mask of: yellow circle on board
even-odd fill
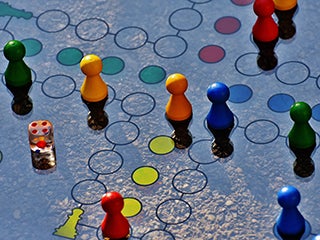
[[[140,167],[135,170],[132,175],[132,178],[135,183],[139,185],[146,186],[150,185],[154,183],[158,180],[159,176],[159,172],[154,168],[149,166],[142,166],[144,167]]]
[[[150,150],[154,153],[157,154],[162,155],[170,153],[174,149],[175,145],[174,141],[169,137],[167,136],[157,136],[150,141],[149,146]]]
[[[126,217],[133,217],[139,214],[142,209],[142,205],[140,201],[134,198],[124,198],[124,207],[121,212]]]

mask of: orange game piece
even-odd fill
[[[101,228],[102,232],[104,238],[107,238],[111,240],[121,239],[125,239],[129,237],[129,228],[130,228],[128,220],[122,215],[121,211],[124,206],[124,202],[123,198],[120,193],[116,192],[108,192],[103,195],[101,201],[101,205],[106,214],[101,224]]]
[[[170,75],[166,81],[166,87],[168,91],[172,94],[170,97],[168,102],[166,106],[166,113],[167,117],[171,120],[178,121],[182,121],[188,119],[192,114],[192,108],[191,104],[184,94],[187,89],[188,85],[188,84],[187,80],[185,76],[179,73],[175,73],[175,74]]]
[[[273,0],[275,5],[275,9],[279,10],[284,11],[292,9],[296,6],[297,6],[297,0]]]
[[[97,102],[104,99],[108,94],[108,89],[107,85],[102,79],[100,75],[103,66],[102,63],[101,59],[97,56],[93,54],[89,54],[84,57],[83,58],[80,63],[80,68],[81,70],[86,76],[80,90],[81,96],[86,100],[90,102]]]

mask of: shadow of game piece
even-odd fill
[[[293,18],[298,8],[297,1],[295,0],[286,0],[288,1],[280,0],[274,0],[275,6],[275,13],[278,19],[279,35],[280,38],[286,40],[291,38],[295,35],[296,31],[296,27],[294,21],[293,23]]]

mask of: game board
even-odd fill
[[[27,50],[25,61],[32,69],[33,85],[30,93],[34,106],[32,113],[24,117],[14,115],[11,110],[12,96],[2,83],[0,89],[1,130],[0,147],[0,225],[1,239],[102,239],[99,226],[105,214],[100,206],[100,197],[107,191],[119,191],[125,198],[124,215],[128,217],[131,228],[131,239],[276,239],[272,228],[281,209],[277,203],[276,194],[284,186],[289,184],[298,188],[302,197],[299,209],[311,226],[307,240],[320,233],[320,178],[319,150],[313,156],[316,166],[314,177],[306,180],[295,177],[292,168],[294,157],[288,148],[287,135],[293,123],[289,116],[290,106],[296,101],[305,101],[312,107],[313,115],[310,123],[317,132],[320,126],[320,61],[319,28],[320,1],[301,0],[294,20],[297,32],[293,39],[279,41],[277,46],[278,66],[273,71],[263,72],[256,65],[257,50],[252,41],[251,30],[256,18],[252,10],[252,0],[236,0],[214,1],[210,0],[88,1],[25,1],[0,1],[0,76],[3,82],[7,61],[3,55],[3,46],[11,39],[22,40]],[[235,125],[231,137],[234,147],[234,154],[226,159],[213,158],[210,147],[212,136],[206,127],[205,119],[211,105],[205,94],[208,86],[216,80],[229,85],[231,94],[228,104],[235,116]],[[88,110],[81,101],[79,89],[84,78],[78,64],[84,55],[92,53],[103,58],[103,78],[109,85],[109,98],[105,109],[109,117],[109,124],[102,132],[89,129],[86,121]],[[164,115],[169,95],[165,88],[165,79],[174,72],[184,73],[190,83],[186,95],[193,106],[193,118],[190,127],[194,142],[188,149],[177,150],[169,136],[172,131]],[[28,123],[40,119],[46,119],[53,123],[58,167],[55,172],[45,175],[36,174],[32,169],[27,129]]]

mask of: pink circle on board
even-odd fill
[[[245,6],[250,4],[253,3],[254,0],[232,0],[233,3],[240,6]]]
[[[215,23],[214,27],[216,31],[222,34],[231,34],[236,32],[240,29],[241,25],[241,22],[236,18],[231,16],[225,16],[227,17],[222,17],[218,19]]]
[[[199,52],[199,58],[203,61],[207,63],[216,63],[220,61],[224,58],[225,54],[225,50],[221,47],[216,45],[210,45],[203,47]]]

